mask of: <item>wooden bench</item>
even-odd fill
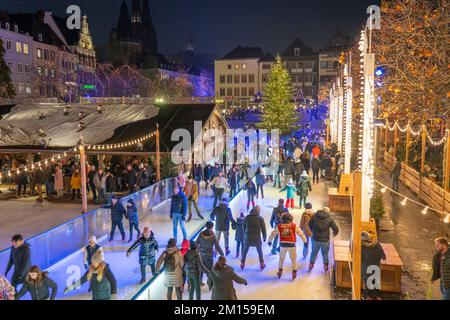
[[[402,261],[393,244],[386,244],[382,243],[381,245],[386,255],[386,261],[382,262],[381,267],[381,291],[386,292],[401,293],[401,272],[403,265]],[[341,240],[335,240],[333,246],[334,259],[335,285],[340,288],[352,288],[352,283],[349,263],[351,263],[352,259],[351,251],[349,245],[349,241]]]
[[[351,196],[344,194],[339,193],[339,192],[337,188],[330,188],[328,191],[329,200],[329,204],[328,205],[331,211],[331,212],[344,213],[350,213],[351,211]]]

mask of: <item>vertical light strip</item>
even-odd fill
[[[346,118],[345,122],[346,126],[345,131],[345,173],[349,174],[351,171],[351,164],[352,142],[352,104],[353,94],[352,90],[353,82],[352,78],[350,75],[350,67],[348,63],[345,67],[345,103]]]

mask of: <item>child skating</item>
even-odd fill
[[[279,191],[281,192],[286,191],[286,199],[287,197],[286,204],[286,208],[289,208],[294,209],[294,201],[295,193],[297,190],[297,189],[294,184],[292,178],[290,178],[287,185]]]

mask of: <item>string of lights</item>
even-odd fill
[[[444,135],[441,139],[437,140],[434,140],[428,130],[424,125],[422,125],[420,130],[414,131],[409,122],[404,128],[401,128],[397,121],[396,121],[392,127],[390,125],[388,121],[386,119],[386,125],[383,126],[384,129],[387,126],[390,131],[394,131],[396,127],[400,131],[404,133],[408,130],[412,134],[410,135],[416,136],[420,135],[423,128],[425,128],[426,136],[431,145],[435,146],[439,146],[443,144],[447,141],[449,130],[450,129],[446,129]]]
[[[144,142],[150,139],[156,135],[156,131],[151,132],[151,133],[136,139],[130,140],[125,142],[109,144],[104,144],[86,145],[87,150],[110,150],[124,148],[139,144]],[[75,151],[79,150],[79,146],[78,146],[74,148],[74,152]]]
[[[430,211],[433,211],[437,213],[442,217],[444,217],[443,220],[444,223],[450,223],[450,213],[432,208],[419,202],[404,195],[390,188],[379,181],[377,180],[374,181],[383,188],[380,190],[382,193],[386,193],[388,191],[403,197],[403,200],[401,201],[401,205],[405,207],[408,202],[411,202],[423,207],[422,214],[425,215]]]

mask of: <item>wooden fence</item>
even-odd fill
[[[402,169],[400,179],[412,192],[419,196],[429,207],[442,211],[450,212],[450,192],[445,191],[443,187],[437,184],[431,180],[425,177],[421,177],[420,173],[413,169],[413,168],[402,163]],[[387,152],[386,151],[384,157],[385,161],[385,165],[388,170],[393,170],[396,158]]]

